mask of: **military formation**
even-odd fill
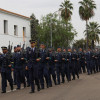
[[[79,74],[83,73],[87,73],[89,75],[95,73],[100,72],[100,51],[99,53],[98,49],[92,50],[88,49],[87,51],[83,50],[80,48],[79,50],[68,48],[67,50],[65,49],[62,50],[61,47],[58,47],[56,51],[52,48],[48,48],[48,51],[44,43],[41,43],[39,48],[36,47],[36,41],[34,40],[30,40],[30,47],[28,47],[25,49],[21,48],[20,44],[14,47],[14,51],[13,53],[9,52],[8,48],[6,47],[2,47],[3,54],[0,54],[0,69],[2,85],[2,93],[6,93],[7,84],[7,80],[8,81],[12,91],[13,91],[15,85],[17,86],[16,90],[20,90],[22,86],[21,87],[22,83],[24,88],[28,87],[32,88],[31,89],[30,93],[35,93],[35,87],[37,87],[37,91],[43,90],[43,89],[47,88],[52,87],[53,83],[56,85],[60,85],[61,83],[65,83],[66,81],[70,82],[72,80],[79,79]]]

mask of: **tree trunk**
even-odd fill
[[[88,24],[88,20],[86,20],[86,33],[87,31],[86,35],[87,33],[87,39],[86,48],[88,51],[88,26],[87,28]]]
[[[66,19],[66,32],[69,32],[68,31],[68,21]],[[67,46],[69,46],[69,41],[67,36]],[[68,34],[69,33],[67,33],[67,34]]]
[[[92,49],[96,48],[94,46],[94,40],[92,40]]]

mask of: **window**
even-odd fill
[[[14,25],[14,35],[18,35],[18,29],[17,25]]]
[[[8,21],[6,20],[4,20],[4,34],[8,34]]]
[[[26,37],[26,27],[23,27],[23,37]]]

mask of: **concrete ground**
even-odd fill
[[[80,79],[76,79],[75,81],[72,81],[68,83],[67,80],[65,84],[57,85],[56,87],[54,84],[52,88],[47,88],[49,89],[42,90],[39,92],[36,91],[34,94],[29,94],[30,88],[31,87],[19,90],[15,90],[12,92],[9,91],[9,87],[8,85],[7,92],[6,94],[1,94],[0,92],[0,100],[100,100],[100,73],[96,73],[98,74],[94,74],[89,76],[85,74],[81,74],[80,77]],[[0,90],[1,92],[1,88]]]

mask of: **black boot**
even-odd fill
[[[10,83],[11,90],[13,90],[13,83]]]
[[[40,91],[40,85],[37,86],[37,91]]]
[[[76,77],[79,79],[79,76]]]
[[[11,86],[11,90],[13,90],[13,86]]]
[[[30,91],[29,93],[36,93],[34,91]]]
[[[49,83],[49,87],[52,87],[52,82],[50,85]]]
[[[44,89],[44,85],[45,84],[41,85],[41,89]]]
[[[49,88],[49,85],[47,83],[47,88]]]
[[[6,93],[6,91],[2,91],[1,93]]]
[[[30,85],[27,85],[27,87],[30,87]]]
[[[63,79],[62,77],[62,82],[60,83],[65,83],[64,77]]]
[[[57,85],[57,83],[58,82],[54,81],[55,85]]]

